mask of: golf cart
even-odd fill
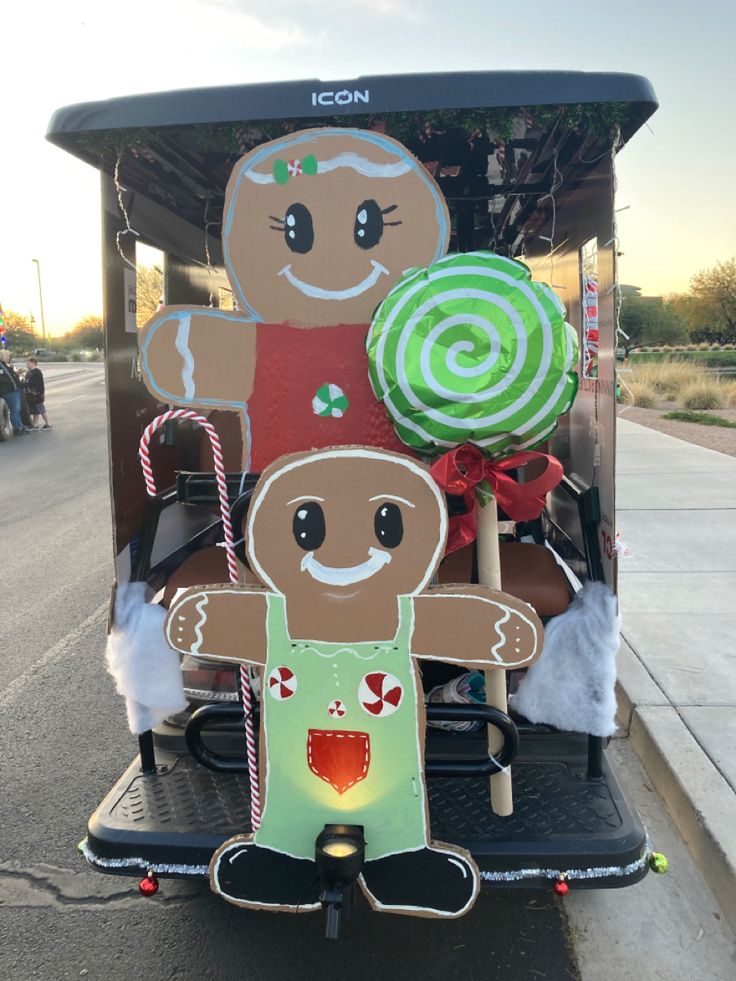
[[[450,215],[449,252],[486,251],[524,261],[535,277],[557,290],[580,345],[578,397],[549,440],[549,452],[562,462],[565,474],[537,519],[502,524],[501,575],[504,590],[531,604],[543,620],[563,614],[573,596],[568,578],[616,585],[614,470],[617,306],[614,157],[657,108],[652,87],[639,76],[580,72],[474,72],[259,84],[134,96],[63,108],[52,117],[47,139],[101,170],[106,366],[116,581],[146,582],[165,606],[182,586],[228,582],[218,487],[204,431],[186,417],[172,415],[149,445],[157,492],[149,498],[138,462],[140,437],[158,415],[174,405],[199,407],[219,434],[235,539],[239,537],[259,473],[270,461],[249,453],[245,403],[238,413],[214,399],[197,402],[155,374],[150,330],[138,348],[142,244],[161,252],[165,307],[197,304],[225,319],[243,312],[243,304],[225,271],[229,260],[218,235],[230,220],[225,187],[240,157],[296,132],[324,126],[390,136],[415,156],[440,191]],[[646,875],[650,853],[647,837],[607,762],[604,737],[559,729],[477,705],[452,705],[437,700],[427,704],[426,770],[431,836],[469,851],[486,887],[594,888],[630,885]],[[139,752],[89,820],[83,852],[94,869],[120,875],[202,877],[222,842],[251,828],[250,790],[237,669],[230,663],[206,663],[187,653],[181,662],[189,706],[139,737]],[[447,557],[439,569],[439,581],[477,583],[478,555],[472,543]],[[515,807],[501,817],[491,809],[488,777],[512,763]],[[423,662],[423,688],[429,693],[458,674],[441,663]],[[273,169],[275,182],[308,181],[307,157]],[[278,453],[318,446],[289,433]],[[486,724],[503,733],[496,755],[488,755]],[[236,544],[242,581],[253,581],[242,546]],[[333,416],[340,414],[339,394],[330,391]],[[289,235],[288,215],[273,230]],[[227,376],[228,365],[220,362],[211,371]],[[273,398],[280,381],[271,376]]]

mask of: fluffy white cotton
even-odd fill
[[[117,690],[125,699],[129,726],[133,734],[139,734],[161,723],[167,716],[183,710],[186,706],[178,655],[167,644],[164,634],[164,621],[167,613],[162,607],[146,602],[147,584],[140,582],[118,584],[116,593],[114,621],[107,643],[106,657],[108,669],[115,681]]]
[[[550,620],[546,626],[543,651],[539,659],[529,669],[516,694],[510,696],[509,705],[531,722],[550,725],[561,730],[582,732],[600,736],[611,736],[615,730],[615,684],[616,676],[615,659],[619,644],[620,623],[615,596],[604,583],[588,582],[575,598],[565,613]]]

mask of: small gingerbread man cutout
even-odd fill
[[[264,471],[254,493],[245,530],[249,562],[264,586],[191,588],[169,610],[166,635],[175,649],[202,657],[261,665],[268,680],[262,704],[261,754],[265,775],[265,800],[261,826],[254,835],[233,838],[216,851],[210,867],[212,888],[234,904],[254,908],[317,909],[314,838],[327,823],[353,823],[365,827],[366,861],[358,883],[376,910],[453,917],[468,911],[478,893],[479,875],[473,860],[461,849],[430,841],[423,773],[424,709],[416,659],[431,658],[482,669],[517,667],[531,663],[542,649],[542,626],[530,606],[510,596],[478,585],[428,587],[444,551],[448,517],[443,495],[424,468],[406,456],[363,447],[326,449],[282,458]]]

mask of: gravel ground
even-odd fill
[[[634,422],[673,436],[682,440],[736,457],[736,429],[690,423],[664,419],[663,415],[678,408],[673,404],[651,409],[623,405],[619,406],[618,414]],[[728,408],[711,411],[713,413],[736,423],[736,408]]]

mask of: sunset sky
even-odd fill
[[[47,331],[62,334],[86,313],[102,312],[99,236],[99,174],[46,142],[43,135],[52,112],[59,106],[145,91],[296,78],[349,78],[357,75],[419,71],[518,69],[573,69],[636,72],[652,80],[661,108],[618,158],[618,200],[622,282],[638,284],[647,295],[683,291],[693,273],[736,254],[736,56],[736,4],[729,0],[674,4],[669,0],[599,2],[467,0],[298,0],[129,0],[118,5],[102,0],[25,0],[0,14],[3,40],[0,243],[0,304],[40,320],[35,259],[40,260]]]

